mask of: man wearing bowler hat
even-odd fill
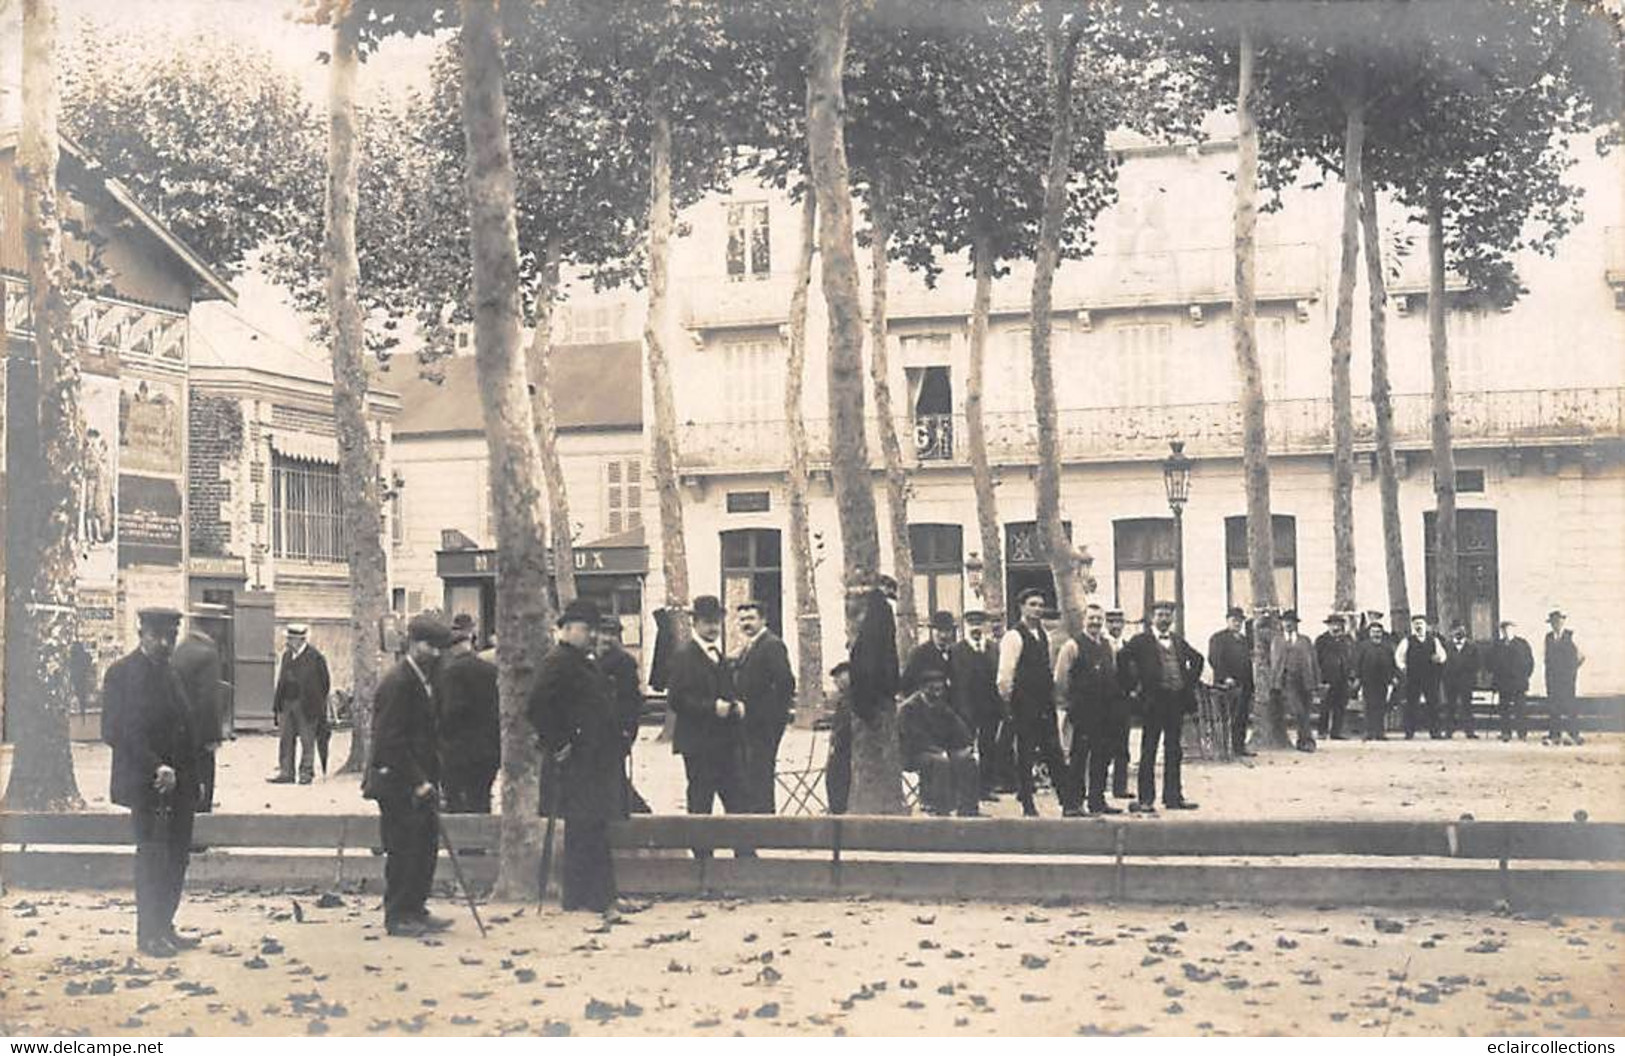
[[[930,666],[948,673],[951,680],[951,652],[957,636],[957,624],[951,612],[939,611],[932,615],[929,621],[929,639],[915,646],[907,657],[898,688],[905,695],[914,693],[919,688],[918,675]]]
[[[1450,638],[1445,643],[1446,659],[1442,673],[1444,704],[1442,726],[1447,739],[1453,737],[1457,728],[1461,728],[1468,739],[1477,739],[1472,710],[1472,696],[1482,664],[1478,647],[1472,642],[1462,621],[1452,620]]]
[[[1325,618],[1326,630],[1315,640],[1314,647],[1320,676],[1324,689],[1319,725],[1321,736],[1336,740],[1347,739],[1344,730],[1345,715],[1350,696],[1350,688],[1355,676],[1353,665],[1354,640],[1346,634],[1347,620],[1342,614],[1332,613]]]
[[[1299,751],[1312,752],[1316,748],[1311,713],[1314,695],[1322,680],[1315,648],[1299,631],[1299,618],[1296,610],[1288,610],[1281,615],[1282,631],[1271,641],[1270,658],[1271,691],[1281,695],[1285,711],[1295,717],[1297,732],[1296,746]]]
[[[1554,608],[1548,615],[1549,630],[1544,640],[1544,667],[1548,706],[1550,710],[1550,731],[1543,744],[1560,745],[1566,727],[1570,744],[1584,744],[1580,733],[1576,708],[1577,675],[1586,658],[1574,639],[1572,630],[1566,629],[1566,613]]]
[[[607,830],[608,822],[627,816],[624,788],[625,737],[610,681],[594,662],[590,652],[601,619],[597,607],[591,600],[578,598],[570,602],[559,617],[557,639],[540,664],[527,706],[528,716],[558,772],[549,794],[558,796],[549,806],[565,819],[562,903],[564,910],[580,909],[603,913],[612,910],[617,894]]]
[[[138,949],[150,957],[172,957],[178,950],[197,947],[199,939],[180,936],[172,924],[184,885],[199,789],[197,766],[198,740],[181,680],[169,664],[182,614],[171,608],[151,607],[139,610],[139,643],[135,650],[108,667],[103,686],[102,738],[112,749],[110,800],[130,810],[136,848],[134,876]]]
[[[291,623],[286,630],[286,646],[278,673],[273,698],[273,716],[281,725],[278,773],[267,780],[271,783],[292,783],[295,779],[295,751],[299,752],[297,778],[299,784],[309,784],[314,778],[317,731],[326,714],[327,698],[332,686],[327,663],[319,650],[308,642],[308,627],[302,623]]]
[[[416,937],[451,926],[449,920],[429,914],[425,903],[431,891],[437,858],[440,765],[434,676],[438,658],[452,643],[452,632],[438,614],[427,612],[414,616],[407,625],[407,653],[381,680],[376,691],[372,724],[372,758],[361,793],[379,805],[381,837],[386,852],[384,906],[386,931],[393,936]]]
[[[1534,668],[1533,654],[1528,642],[1516,633],[1514,621],[1507,619],[1500,622],[1500,633],[1491,650],[1489,664],[1493,687],[1498,697],[1501,727],[1500,740],[1510,741],[1515,731],[1520,741],[1526,738],[1526,704],[1529,685]]]
[[[683,757],[687,781],[686,806],[690,814],[711,814],[714,801],[720,798],[727,813],[747,813],[752,809],[742,774],[743,731],[746,706],[739,698],[720,641],[724,612],[718,597],[705,595],[695,598],[692,609],[693,631],[688,641],[681,643],[672,656],[668,672],[668,698],[675,717],[673,751]],[[696,856],[709,857],[709,850],[696,849]]]
[[[1251,641],[1245,632],[1245,613],[1240,607],[1230,607],[1226,614],[1226,626],[1210,637],[1207,658],[1214,686],[1226,695],[1230,703],[1232,750],[1235,755],[1249,755],[1246,745],[1255,682],[1252,663]]]

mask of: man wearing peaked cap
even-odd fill
[[[139,644],[135,650],[108,667],[103,686],[102,738],[112,749],[110,800],[130,810],[135,843],[134,884],[137,908],[137,945],[142,953],[156,957],[172,957],[179,950],[198,946],[199,939],[179,936],[172,923],[183,889],[199,789],[196,736],[182,683],[170,664],[181,613],[173,609],[155,607],[139,610]]]
[[[643,694],[637,660],[622,645],[623,628],[620,616],[604,615],[600,620],[595,636],[594,660],[598,668],[608,680],[622,734],[626,758],[630,759],[637,737],[645,699]],[[628,812],[650,814],[650,807],[632,783],[628,768],[622,785]]]
[[[415,937],[450,926],[450,921],[430,914],[425,904],[432,888],[437,856],[440,766],[435,673],[440,652],[451,644],[452,631],[437,614],[427,612],[414,616],[407,625],[407,653],[380,681],[374,700],[372,759],[362,787],[363,796],[378,802],[381,832],[386,854],[384,908],[386,931],[393,936]]]

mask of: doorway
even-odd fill
[[[1499,616],[1498,577],[1498,524],[1496,511],[1481,509],[1457,509],[1457,586],[1456,611],[1474,641],[1488,641],[1495,639]],[[1435,612],[1439,611],[1436,577],[1436,520],[1434,511],[1424,511],[1426,588],[1430,606]]]

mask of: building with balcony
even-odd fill
[[[1239,404],[1230,329],[1233,142],[1167,148],[1123,139],[1118,202],[1098,220],[1093,256],[1063,264],[1056,281],[1053,356],[1061,438],[1063,515],[1092,557],[1098,599],[1138,620],[1154,597],[1174,594],[1174,531],[1159,464],[1177,439],[1196,463],[1184,519],[1183,604],[1188,631],[1198,642],[1221,624],[1226,606],[1248,604]],[[1585,221],[1562,241],[1556,257],[1519,260],[1528,295],[1506,311],[1482,303],[1452,275],[1447,291],[1461,541],[1459,607],[1476,638],[1490,638],[1500,618],[1516,619],[1538,654],[1547,610],[1562,607],[1591,658],[1582,676],[1582,693],[1625,693],[1625,632],[1613,612],[1625,574],[1625,266],[1622,160],[1577,146],[1574,174],[1588,189]],[[770,622],[797,648],[786,532],[785,334],[800,209],[777,192],[746,183],[688,210],[674,260],[673,362],[691,590],[764,601]],[[1279,598],[1316,625],[1333,601],[1330,357],[1341,212],[1341,186],[1291,188],[1282,209],[1259,217],[1258,345],[1267,393]],[[910,529],[921,610],[980,607],[982,554],[965,446],[964,405],[972,284],[964,260],[951,260],[934,287],[895,264],[889,279],[888,347],[894,405],[910,471]],[[986,363],[984,417],[997,487],[1007,598],[1026,585],[1053,586],[1033,529],[1036,446],[1028,346],[1031,266],[1018,263],[995,284]],[[1430,374],[1422,232],[1390,204],[1383,220],[1391,292],[1386,318],[1399,454],[1408,590],[1413,610],[1432,606]],[[826,600],[825,655],[844,645],[827,599],[840,598],[838,526],[827,473],[830,446],[824,354],[828,334],[815,270],[804,405],[815,473],[811,501],[819,597]],[[1355,300],[1356,533],[1359,605],[1388,611],[1370,395],[1364,266]],[[878,421],[868,421],[868,449],[879,470]]]

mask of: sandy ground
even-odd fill
[[[871,902],[658,902],[640,905],[613,927],[589,915],[497,905],[485,907],[492,933],[482,941],[465,912],[441,903],[457,924],[436,941],[384,937],[374,898],[299,896],[299,923],[288,894],[189,895],[180,925],[204,938],[204,947],[167,962],[132,957],[133,910],[128,900],[80,893],[0,900],[0,1032],[17,1035],[565,1034],[1190,1034],[1599,1035],[1624,1031],[1621,923],[1594,919],[1527,919],[1450,913],[1382,916],[1350,908],[1324,912],[1212,906],[1137,908]]]
[[[1480,820],[1569,820],[1578,809],[1597,820],[1625,820],[1625,736],[1595,735],[1582,747],[1544,747],[1537,740],[1502,742],[1494,738],[1371,742],[1323,740],[1317,753],[1272,752],[1233,764],[1186,763],[1186,796],[1202,805],[1192,818],[1269,819],[1309,817],[1454,821],[1467,812]],[[216,810],[233,813],[291,813],[370,812],[371,806],[359,797],[359,779],[351,775],[320,777],[310,786],[264,784],[263,778],[275,771],[277,742],[272,735],[242,735],[219,752]],[[658,813],[682,812],[684,781],[681,760],[654,739],[658,730],[646,727],[634,754],[635,782]],[[107,810],[109,751],[103,744],[75,745],[75,773],[88,810]],[[790,729],[780,749],[780,771],[822,766],[828,743],[826,734]],[[340,731],[331,747],[335,768],[348,751],[347,735]],[[1012,796],[988,808],[997,815],[1019,814]],[[1060,814],[1053,795],[1038,803],[1046,815]],[[0,758],[0,783],[7,760]]]

